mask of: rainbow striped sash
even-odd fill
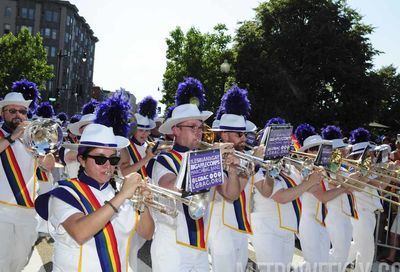
[[[188,236],[188,245],[184,241],[180,241],[177,234],[177,243],[184,245],[201,250],[206,250],[206,243],[205,224],[203,218],[196,220],[192,219],[189,214],[187,205],[182,204],[185,219],[187,228],[186,229]],[[179,173],[182,161],[182,156],[178,152],[174,150],[169,150],[171,151],[161,153],[157,160],[161,159],[161,164],[165,166],[177,175]],[[175,167],[172,167],[162,155],[165,155],[171,159]]]
[[[347,199],[349,203],[350,210],[351,216],[352,217],[355,219],[359,219],[358,212],[356,208],[356,201],[354,195],[352,193],[348,193],[347,195]]]
[[[131,141],[130,140],[130,144],[127,148],[129,152],[130,156],[132,159],[134,163],[134,164],[142,160],[142,158],[134,143]],[[144,164],[138,172],[140,175],[141,173],[142,178],[144,178],[148,177],[147,171],[145,166]]]
[[[41,170],[38,166],[36,169],[36,175],[37,179],[41,181],[48,182],[49,180],[49,179],[45,171]]]
[[[0,155],[1,160],[4,171],[9,184],[12,191],[16,200],[17,205],[32,208],[34,207],[33,201],[31,197],[22,173],[10,144]],[[0,130],[0,139],[4,137],[4,133]]]
[[[292,205],[296,216],[297,226],[297,233],[299,230],[299,226],[302,210],[302,204],[300,198],[297,198],[292,201]],[[291,178],[290,177],[285,175],[281,172],[280,176],[281,176],[285,183],[288,188],[292,188],[297,186],[296,182]]]
[[[97,252],[102,269],[102,271],[113,272],[121,272],[121,266],[117,242],[114,230],[112,225],[109,221],[104,228],[94,236]],[[87,214],[92,213],[98,209],[102,206],[97,199],[91,190],[88,185],[75,179],[70,179],[66,180],[59,181],[60,185],[68,187],[74,190],[79,196],[82,207],[81,211]]]

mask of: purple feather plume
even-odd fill
[[[284,119],[280,117],[275,117],[270,119],[266,122],[265,127],[268,127],[272,125],[277,125],[286,124],[286,123],[285,119]]]
[[[96,108],[99,104],[99,102],[95,99],[92,98],[91,100],[82,106],[82,115],[90,114],[95,112],[96,110]]]
[[[166,121],[167,119],[172,117],[172,113],[176,106],[171,106],[169,107],[165,110],[164,117]]]
[[[323,139],[327,140],[342,139],[343,137],[341,129],[338,127],[333,125],[329,125],[327,126],[321,130],[321,135]]]
[[[68,115],[64,112],[59,112],[61,113],[58,113],[56,117],[61,121],[62,125],[64,125],[68,119]]]
[[[81,114],[76,114],[72,116],[69,121],[70,124],[75,123],[79,121],[80,121],[80,120],[82,116]]]
[[[178,106],[184,104],[192,103],[197,105],[200,111],[204,110],[205,103],[205,99],[204,88],[202,84],[199,80],[192,77],[187,77],[183,82],[179,83],[176,93],[175,100],[175,104]]]
[[[31,105],[30,103],[29,107],[32,111],[36,111],[37,106],[40,99],[41,98],[39,92],[37,85],[35,83],[25,79],[23,79],[12,83],[12,91],[22,93],[25,100],[32,100]]]
[[[304,140],[310,136],[315,135],[316,135],[316,132],[314,127],[309,124],[305,123],[303,123],[298,126],[295,131],[295,135],[297,139],[301,146],[303,146]]]
[[[362,142],[368,142],[370,139],[370,135],[369,131],[364,128],[360,127],[350,132],[350,136],[349,141],[351,144],[354,144]]]
[[[95,123],[98,123],[113,128],[114,134],[120,136],[127,137],[130,130],[130,123],[129,121],[132,116],[131,111],[131,106],[129,102],[129,98],[121,91],[116,91],[113,96],[104,101],[97,106]]]
[[[47,101],[40,103],[35,113],[38,116],[42,118],[50,118],[54,117],[55,113],[52,105]]]
[[[250,101],[248,99],[247,94],[248,94],[247,90],[239,88],[237,85],[235,85],[225,93],[222,98],[220,107],[222,112],[229,114],[234,114],[243,116],[247,119],[249,118],[251,109]]]
[[[155,117],[157,113],[156,111],[157,109],[157,101],[153,98],[150,96],[146,96],[138,105],[138,113],[143,116],[147,117],[150,119],[154,120]]]

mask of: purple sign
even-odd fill
[[[331,162],[332,158],[332,153],[333,149],[331,144],[322,144],[319,149],[319,151],[317,155],[317,157],[314,163],[316,165],[327,167],[330,162]]]
[[[187,189],[190,192],[195,192],[211,188],[211,187],[219,185],[223,183],[223,168],[221,152],[219,149],[215,149],[211,150],[199,151],[194,152],[190,152],[188,158],[188,166]]]
[[[270,126],[267,131],[268,134],[266,138],[266,146],[264,160],[268,160],[280,158],[289,155],[289,149],[291,145],[291,141],[292,127],[290,126]]]

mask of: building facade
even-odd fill
[[[22,27],[26,27],[33,34],[40,33],[43,38],[43,43],[47,53],[48,63],[54,67],[54,78],[50,81],[46,83],[46,90],[42,90],[41,94],[43,99],[52,101],[55,108],[58,112],[64,111],[70,114],[80,111],[81,107],[91,96],[94,63],[95,45],[98,41],[90,27],[82,16],[79,15],[77,7],[67,1],[53,0],[0,0],[0,26],[2,29],[1,36],[10,32],[16,34],[20,31]]]

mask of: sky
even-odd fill
[[[113,91],[122,87],[134,94],[139,101],[148,94],[157,99],[161,99],[162,94],[156,90],[162,87],[162,79],[166,64],[166,39],[171,31],[180,26],[184,32],[193,26],[203,32],[211,32],[214,26],[219,23],[224,23],[228,28],[229,34],[233,35],[238,26],[237,22],[253,19],[255,14],[254,9],[262,1],[256,0],[151,0],[147,1],[129,0],[68,0],[79,8],[79,14],[85,18],[99,40],[96,46],[93,83],[105,89]],[[375,26],[375,31],[370,37],[373,47],[383,53],[374,59],[375,68],[391,64],[400,68],[400,53],[397,47],[400,42],[400,36],[397,32],[400,28],[400,20],[394,16],[400,14],[400,0],[348,0],[348,4],[363,16],[363,22]]]

